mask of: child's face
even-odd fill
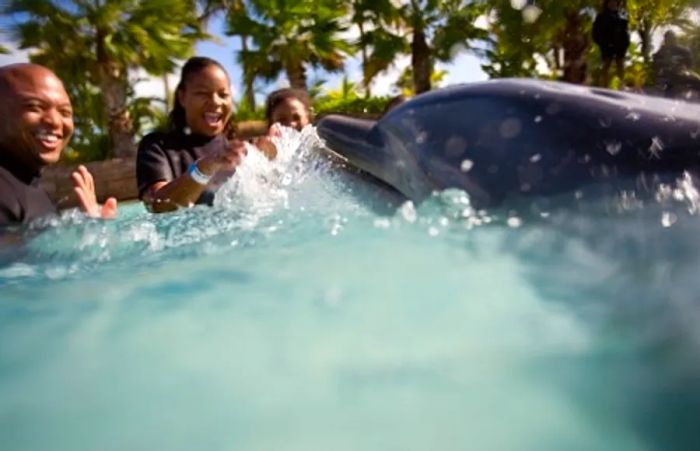
[[[271,115],[271,124],[278,123],[281,125],[294,128],[300,130],[310,123],[309,113],[305,105],[300,100],[290,97],[285,99],[274,108]]]

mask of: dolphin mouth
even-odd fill
[[[321,119],[316,126],[318,135],[325,143],[327,148],[334,154],[338,155],[351,166],[377,179],[410,199],[423,199],[432,191],[432,186],[422,174],[422,170],[406,152],[387,144],[391,139],[382,125],[383,121],[360,119],[339,115],[328,115]]]
[[[323,139],[330,150],[339,155],[353,166],[381,179],[378,170],[384,162],[381,143],[374,129],[377,122],[372,120],[359,119],[338,115],[328,115],[321,119],[316,126],[319,137]]]

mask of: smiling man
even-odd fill
[[[0,67],[0,165],[0,226],[29,223],[35,219],[55,213],[57,209],[46,193],[35,185],[42,167],[56,163],[73,133],[73,114],[70,100],[60,79],[52,72],[43,66],[24,63]],[[72,176],[81,209],[91,217],[113,218],[116,214],[116,200],[110,197],[103,207],[97,204],[92,176],[82,165]]]

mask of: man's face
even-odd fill
[[[0,144],[20,161],[32,168],[37,168],[57,162],[61,153],[71,138],[74,127],[71,103],[61,81],[50,71],[40,66],[27,64],[5,69],[5,82],[2,90],[3,102],[0,132]]]

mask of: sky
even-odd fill
[[[241,67],[236,61],[236,55],[240,47],[239,38],[224,36],[224,18],[220,15],[211,19],[208,30],[214,37],[214,41],[202,41],[196,45],[195,55],[211,57],[220,62],[227,70],[231,78],[235,98],[240,99],[243,87]],[[481,70],[479,58],[465,52],[458,53],[452,63],[440,65],[436,69],[446,70],[447,74],[442,83],[443,86],[460,83],[478,81],[487,79],[486,74]],[[325,80],[324,89],[337,89],[341,84],[345,74],[351,82],[358,82],[362,79],[359,55],[346,59],[344,73],[330,74],[322,70],[308,72],[308,81]],[[371,87],[373,95],[387,95],[398,94],[393,85],[405,67],[410,64],[410,56],[404,56],[397,59],[390,69],[376,77]],[[137,79],[146,79],[135,84],[136,95],[164,97],[164,85],[161,77],[149,77],[146,72],[134,74]],[[28,52],[15,49],[11,43],[3,42],[2,45],[13,50],[12,54],[0,56],[0,65],[28,61]],[[268,86],[261,86],[256,95],[257,101],[262,102],[267,94],[273,90],[287,85],[286,77],[282,76],[277,80]],[[174,88],[178,80],[178,73],[169,76],[169,85]]]

